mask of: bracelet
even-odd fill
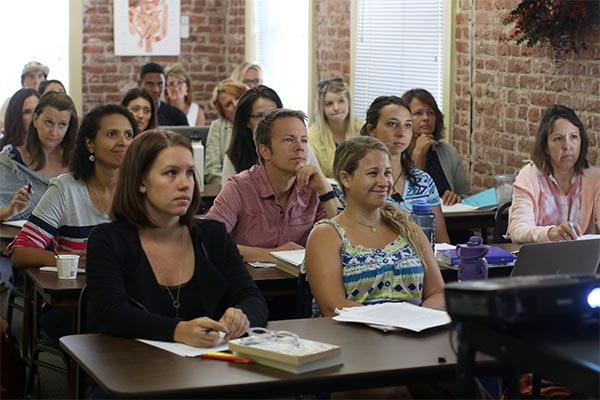
[[[321,202],[325,202],[332,199],[337,197],[337,196],[334,190],[332,190],[318,197]]]

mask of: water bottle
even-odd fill
[[[191,141],[193,152],[195,167],[197,175],[198,187],[199,191],[202,192],[204,191],[204,147],[199,136],[192,134]]]
[[[429,240],[435,252],[435,216],[432,211],[432,207],[431,204],[425,203],[414,203],[412,206],[412,210],[411,217],[416,224],[419,225]]]
[[[488,275],[488,265],[485,256],[489,251],[489,246],[483,244],[483,238],[476,236],[471,236],[469,240],[466,244],[460,244],[456,246],[456,251],[459,258],[458,277],[458,281],[477,280],[487,279]]]

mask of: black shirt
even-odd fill
[[[165,102],[161,102],[158,111],[158,118],[159,126],[189,126],[185,113],[180,109]]]

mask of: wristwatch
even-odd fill
[[[332,199],[337,197],[337,196],[334,190],[332,190],[318,197],[321,202],[325,202]]]

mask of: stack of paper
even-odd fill
[[[383,304],[369,305],[360,307],[350,307],[337,310],[339,315],[332,318],[337,321],[362,323],[384,331],[404,329],[416,332],[431,328],[448,324],[452,321],[447,312],[417,306],[409,303],[381,303]]]

